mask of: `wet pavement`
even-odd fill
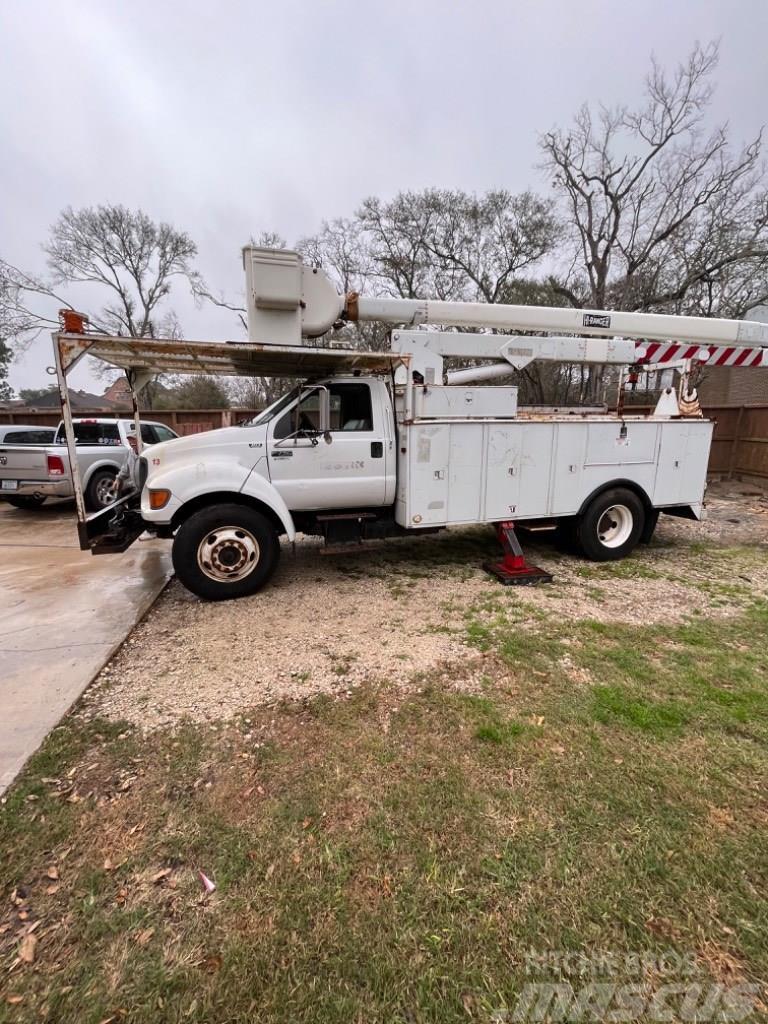
[[[171,572],[170,544],[166,541],[137,542],[122,555],[92,556],[78,548],[74,508],[70,503],[47,506],[33,512],[18,510],[0,502],[0,793],[4,791],[53,726],[58,722],[160,593]]]

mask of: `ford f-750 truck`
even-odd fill
[[[96,553],[122,550],[146,527],[173,540],[173,562],[179,579],[194,593],[212,600],[252,594],[270,578],[279,560],[281,535],[292,541],[300,531],[338,541],[426,532],[458,524],[493,523],[507,554],[488,568],[504,582],[531,582],[547,575],[526,565],[512,530],[515,524],[559,528],[587,558],[602,560],[623,558],[652,533],[659,513],[701,519],[713,423],[703,416],[689,382],[693,365],[766,365],[768,326],[758,323],[651,314],[340,296],[318,268],[305,267],[297,253],[248,247],[244,250],[250,342],[244,344],[126,339],[80,333],[76,322],[54,337],[62,396],[68,368],[87,352],[124,369],[134,393],[156,372],[284,375],[307,381],[247,424],[161,443],[140,456],[140,494],[95,519],[80,513],[80,544]],[[503,380],[535,359],[616,367],[616,410],[518,410],[516,387],[506,384],[476,386],[479,380]],[[637,373],[660,364],[680,371],[680,389],[665,388],[652,415],[629,414],[623,407],[622,367]],[[382,353],[301,344],[344,322],[366,319],[393,323],[389,351]],[[487,329],[483,334],[423,329],[425,323]],[[453,370],[445,363],[455,357],[487,361]],[[557,330],[555,335],[508,333]]]

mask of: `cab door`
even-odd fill
[[[271,424],[268,436],[268,457],[270,478],[291,511],[377,506],[385,504],[386,476],[386,443],[381,413],[375,416],[370,383],[361,381],[327,383],[330,429],[326,437],[319,433],[321,425],[321,391],[305,394],[299,404],[295,403]]]

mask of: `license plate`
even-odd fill
[[[0,486],[2,490],[7,491],[17,490],[18,486],[18,481],[14,480],[3,480],[0,482]]]

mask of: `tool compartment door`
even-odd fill
[[[497,427],[489,427],[486,450],[485,521],[493,521],[545,514],[548,506],[554,427],[552,423],[519,422]]]
[[[411,527],[445,524],[448,520],[449,465],[450,461],[450,425],[445,423],[428,424],[418,424],[409,429],[408,449],[408,470],[407,521],[402,524]]]

